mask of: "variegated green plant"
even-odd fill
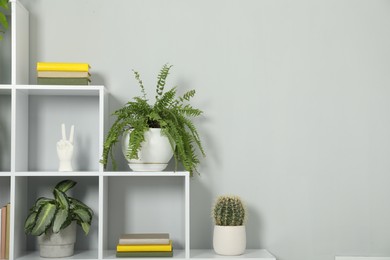
[[[63,180],[56,185],[53,191],[54,199],[42,197],[38,198],[33,206],[30,210],[28,217],[26,219],[24,227],[25,233],[37,236],[39,236],[51,229],[55,233],[57,233],[68,226],[74,221],[81,226],[86,235],[89,233],[93,215],[92,209],[80,201],[67,195],[66,192],[77,184],[74,180]]]
[[[7,19],[5,13],[5,11],[9,9],[9,0],[0,0],[0,24],[2,28],[0,28],[0,40],[4,39],[3,38],[3,34],[8,28],[9,27]]]

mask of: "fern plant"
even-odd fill
[[[124,132],[131,129],[129,144],[126,156],[129,159],[138,159],[138,154],[144,141],[144,134],[151,128],[161,128],[161,133],[167,137],[171,145],[177,167],[178,162],[181,162],[186,170],[189,171],[191,176],[197,171],[196,168],[199,163],[199,159],[195,149],[197,147],[201,154],[205,156],[201,141],[197,130],[191,119],[199,116],[203,113],[200,109],[194,108],[187,102],[196,94],[195,90],[190,90],[181,96],[177,96],[177,89],[174,87],[165,92],[166,79],[169,74],[172,65],[164,64],[157,78],[156,95],[154,104],[149,104],[144,86],[139,73],[133,70],[134,76],[140,88],[142,96],[135,97],[124,106],[113,113],[116,119],[109,131],[104,144],[103,154],[101,162],[106,167],[110,156],[114,170],[117,168],[116,162],[113,156],[113,147],[117,143]]]
[[[6,29],[7,30],[9,26],[8,23],[5,13],[5,11],[9,9],[9,0],[0,0],[0,24],[2,27],[2,29],[0,29],[0,40],[4,39],[3,38],[3,32],[4,34]]]
[[[67,196],[66,192],[77,184],[75,181],[69,180],[63,180],[56,185],[53,191],[54,199],[42,197],[38,198],[33,206],[30,210],[29,214],[25,221],[24,227],[25,233],[37,236],[39,236],[45,233],[51,229],[53,233],[57,233],[61,230],[67,228],[74,220],[81,226],[86,236],[89,232],[90,226],[92,221],[93,213],[92,209],[77,199]]]

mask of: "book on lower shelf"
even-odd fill
[[[138,233],[136,234],[124,234],[120,236],[117,246],[116,251],[116,256],[119,257],[172,257],[173,255],[172,240],[169,239],[169,233]]]
[[[0,241],[0,259],[9,259],[9,249],[10,229],[10,203],[7,203],[5,206],[1,207],[0,216],[1,221],[0,226],[1,224]]]
[[[37,62],[37,71],[71,71],[88,72],[90,67],[91,66],[87,63],[80,63],[62,62]]]
[[[91,81],[91,76],[89,72],[90,65],[86,63],[67,63],[45,62],[37,62],[37,84],[40,85],[89,85]]]
[[[127,244],[131,245],[140,244],[168,244],[170,243],[169,234],[167,233],[137,233],[135,234],[124,234],[120,236],[118,245],[119,244]]]
[[[37,71],[37,74],[38,78],[88,78],[91,76],[89,72],[68,71],[67,71]]]
[[[38,77],[37,81],[38,85],[89,85],[91,79],[87,78],[48,78]]]
[[[172,251],[162,252],[116,252],[116,257],[172,257],[173,255],[173,249]]]

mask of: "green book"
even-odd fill
[[[150,252],[152,251],[147,251],[143,252],[116,252],[116,257],[172,257],[173,255],[173,251],[162,252],[158,251]]]
[[[37,80],[38,85],[89,85],[90,79],[88,78],[52,78],[38,77]]]

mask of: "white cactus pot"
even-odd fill
[[[246,248],[246,230],[244,225],[240,226],[222,226],[214,225],[213,247],[215,252],[220,255],[229,255],[231,256],[236,255],[240,255],[244,253]]]
[[[144,135],[145,141],[141,145],[141,149],[138,154],[139,159],[135,160],[134,158],[130,160],[126,158],[126,153],[129,141],[130,135],[130,130],[125,134],[123,135],[122,142],[122,151],[125,157],[128,162],[129,167],[134,171],[160,171],[164,170],[167,166],[173,155],[173,152],[171,146],[167,137],[161,134],[161,128],[150,128]]]
[[[38,237],[38,242],[40,246],[40,256],[47,258],[56,258],[72,256],[74,253],[74,245],[76,241],[76,222],[71,222],[73,223],[66,228],[57,233],[53,233],[50,231],[46,234],[44,234]]]

